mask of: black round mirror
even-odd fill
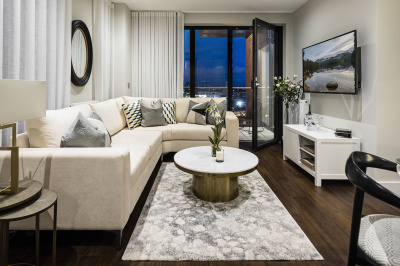
[[[92,67],[93,55],[92,45],[91,38],[89,31],[86,25],[83,21],[79,20],[73,20],[72,23],[72,28],[71,51],[71,80],[74,85],[78,86],[82,86],[86,85],[90,77]]]

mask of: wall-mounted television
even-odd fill
[[[358,85],[357,76],[358,55],[357,48],[357,34],[355,30],[330,39],[305,48],[303,48],[303,84],[304,92],[313,93],[324,93],[347,94],[357,94],[357,89]]]

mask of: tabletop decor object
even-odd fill
[[[40,81],[10,80],[0,79],[0,129],[12,128],[12,140],[11,147],[0,147],[0,151],[11,151],[11,181],[9,186],[0,186],[0,194],[18,194],[19,164],[19,150],[16,144],[16,130],[17,132],[16,122],[29,119],[40,118],[46,116],[46,81]]]
[[[208,111],[215,121],[215,125],[212,129],[214,134],[214,138],[209,137],[209,139],[212,145],[212,157],[216,157],[216,152],[220,149],[219,144],[225,137],[224,135],[221,139],[221,134],[224,123],[224,118],[223,120],[225,110],[220,111],[218,107],[219,107],[217,103],[215,103],[205,110]]]
[[[221,149],[217,151],[216,152],[216,162],[224,162],[224,151],[225,150]]]
[[[281,76],[277,77],[274,77],[274,96],[277,97],[281,97],[286,108],[286,119],[285,123],[288,124],[289,118],[289,105],[293,103],[297,105],[302,92],[302,80],[296,81],[296,80],[298,76],[294,75],[292,80],[291,80],[287,77],[283,80]],[[294,110],[294,108],[291,109]]]

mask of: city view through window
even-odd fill
[[[251,114],[252,102],[251,82],[252,76],[252,30],[244,29],[236,29],[232,31],[232,55],[228,55],[228,29],[195,29],[195,97],[208,97],[213,98],[224,97],[228,97],[228,56],[232,56],[232,99],[227,99],[228,101],[232,100],[232,109],[238,116],[249,117]],[[190,30],[185,30],[184,41],[184,97],[190,97]]]

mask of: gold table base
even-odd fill
[[[234,199],[238,196],[238,176],[231,177],[205,176],[193,175],[192,190],[195,196],[205,201],[214,202],[225,202],[230,201]]]

